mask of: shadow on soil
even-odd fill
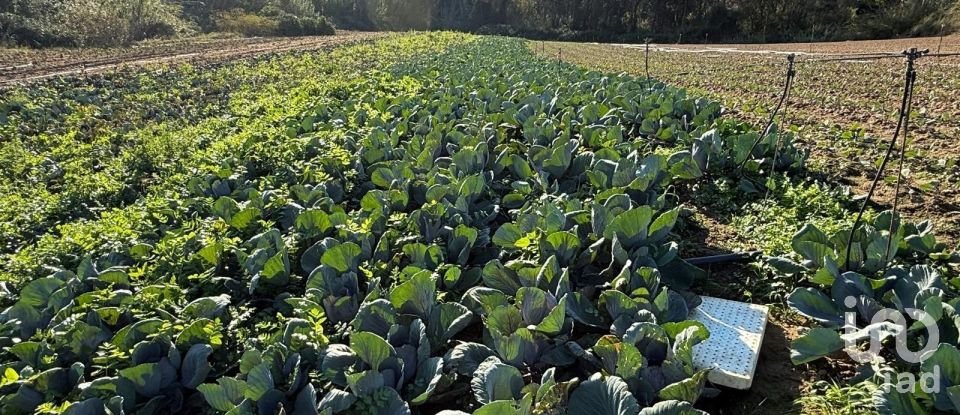
[[[772,320],[768,323],[756,370],[752,387],[745,391],[723,388],[721,394],[715,398],[702,400],[695,406],[714,415],[788,414],[799,413],[794,404],[795,400],[800,397],[804,373],[792,365],[789,354],[790,341],[792,328],[782,326],[779,321]]]

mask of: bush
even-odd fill
[[[124,44],[130,41],[131,21],[120,14],[116,4],[112,2],[102,2],[98,0],[69,0],[64,2],[56,20],[58,29],[67,37],[71,38],[78,46],[112,46]]]
[[[930,36],[939,34],[942,25],[948,26],[950,9],[956,7],[952,0],[931,0],[920,2],[902,2],[892,6],[884,8],[875,13],[856,17],[851,26],[852,37],[868,39],[888,37],[919,36]]]
[[[135,33],[134,40],[140,40],[154,38],[168,38],[176,36],[179,32],[178,28],[168,22],[161,22],[149,22],[143,23]]]
[[[318,16],[309,18],[304,21],[304,35],[334,35],[336,32],[335,26],[324,16]]]
[[[182,9],[170,2],[159,0],[127,0],[114,3],[123,5],[120,11],[122,16],[130,16],[130,36],[132,40],[139,40],[160,37],[172,37],[187,32],[194,31],[180,17]]]
[[[284,13],[302,17],[315,16],[316,12],[313,2],[309,0],[275,0],[270,4],[279,10]]]
[[[37,47],[50,46],[112,46],[152,37],[173,36],[190,31],[186,23],[179,18],[180,8],[172,3],[161,0],[66,0],[55,2],[44,0],[19,0],[6,8],[13,12],[0,14],[0,36],[18,44]]]
[[[237,33],[247,36],[271,36],[276,34],[278,30],[278,21],[270,18],[251,13],[239,9],[235,9],[230,11],[219,13],[215,19],[215,25],[218,31]]]
[[[33,47],[58,46],[70,46],[74,44],[71,39],[49,30],[45,27],[41,21],[10,13],[0,13],[0,39],[14,44]]]
[[[294,15],[285,13],[280,15],[278,22],[278,34],[285,36],[300,36],[323,35],[332,35],[336,32],[333,26],[325,17],[320,16],[314,17],[301,17]]]
[[[944,30],[944,33],[952,33],[960,31],[960,1],[945,14],[943,20],[941,29]]]

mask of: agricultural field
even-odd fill
[[[387,35],[320,50],[245,55],[238,60],[131,67],[74,77],[56,76],[0,91],[0,374],[0,414],[504,414],[645,415],[805,413],[839,414],[960,412],[957,296],[960,255],[916,210],[903,219],[880,204],[868,208],[863,225],[851,232],[857,201],[830,170],[825,152],[800,128],[764,133],[754,124],[768,103],[757,99],[752,110],[723,111],[740,101],[663,76],[652,80],[602,58],[592,45],[543,44],[517,39],[438,32]],[[709,329],[688,317],[702,302],[701,294],[773,306],[773,314],[753,390],[735,391],[710,384],[707,370],[693,364],[693,348],[710,337]],[[844,333],[845,317],[868,323],[880,309],[924,309],[941,335],[922,364],[898,360],[889,340],[869,364],[859,365],[843,351],[846,342],[869,344],[871,332],[894,338],[896,326]],[[941,373],[943,389],[931,392],[879,388],[882,375]],[[688,258],[761,248],[748,265],[695,267]],[[929,335],[915,324],[902,336],[921,344]],[[957,186],[948,174],[940,174],[942,194]],[[550,48],[579,63],[557,62]]]
[[[834,232],[851,226],[855,212],[869,188],[894,129],[903,88],[905,65],[904,58],[871,60],[856,56],[902,51],[912,47],[946,53],[960,50],[960,35],[943,37],[870,41],[749,45],[651,45],[647,56],[644,45],[610,45],[556,42],[531,42],[530,48],[545,58],[578,64],[592,69],[652,78],[722,102],[725,114],[746,121],[762,131],[783,90],[789,54],[797,54],[797,73],[788,103],[776,126],[789,125],[797,147],[810,152],[805,173],[789,184],[766,194],[760,201],[745,201],[737,196],[713,197],[690,206],[702,227],[700,248],[707,254],[762,250],[768,255],[780,255],[795,249],[795,235],[809,223]],[[958,99],[960,57],[928,57],[920,60],[904,172],[906,187],[901,190],[900,210],[907,219],[931,222],[940,241],[954,251],[960,236],[960,153],[955,138],[960,132],[960,105]],[[836,382],[852,372],[851,367],[789,367],[781,363],[787,357],[772,350],[765,344],[757,376],[769,378],[774,386],[760,396],[748,396],[743,411],[761,402],[767,405],[778,400],[810,393],[832,395],[833,401],[844,402],[843,396],[854,396],[845,412],[815,399],[802,399],[804,413],[861,413],[870,393],[861,388],[841,389]],[[728,297],[756,297],[759,302],[779,302],[791,290],[782,281],[765,277],[743,278],[754,270],[726,267],[715,270],[720,275],[732,274],[732,281],[725,278],[711,290]],[[878,211],[890,208],[895,194],[896,164],[890,163],[870,206]],[[770,324],[783,338],[768,341],[794,341],[808,323],[788,312]],[[713,190],[730,189],[722,183]]]
[[[28,82],[60,76],[93,74],[117,69],[123,67],[140,67],[149,65],[186,63],[197,64],[207,64],[288,51],[302,51],[326,48],[336,45],[380,37],[383,33],[339,31],[337,35],[293,38],[229,37],[225,35],[163,40],[146,40],[124,47],[52,48],[37,49],[0,47],[0,86]]]
[[[797,53],[796,78],[786,110],[787,123],[796,129],[797,141],[811,150],[810,168],[826,182],[848,186],[855,197],[866,194],[886,146],[894,132],[903,86],[906,59],[858,60],[855,55],[900,51],[913,47],[946,53],[960,51],[960,34],[943,37],[874,41],[753,45],[653,45],[645,68],[645,45],[608,45],[548,42],[531,46],[542,55],[556,59],[559,53],[563,60],[614,73],[625,72],[645,77],[648,69],[651,77],[721,101],[729,113],[762,128],[782,91],[787,67],[786,54]],[[956,139],[960,132],[960,57],[930,57],[919,60],[905,172],[908,181],[902,208],[908,216],[934,221],[940,236],[953,245],[960,240],[960,147]],[[893,200],[896,169],[890,167],[875,200],[888,207]],[[746,238],[724,242],[741,247],[752,245]],[[831,62],[817,61],[852,55],[849,60]]]

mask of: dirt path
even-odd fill
[[[341,31],[332,36],[285,38],[256,38],[188,39],[142,42],[130,47],[117,48],[73,49],[56,48],[39,50],[15,48],[0,48],[0,86],[25,83],[58,76],[104,72],[126,66],[143,66],[155,64],[188,62],[195,63],[213,63],[270,53],[298,50],[312,50],[384,36],[386,33]]]

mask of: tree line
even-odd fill
[[[960,0],[810,0],[796,1],[774,0],[0,0],[0,39],[28,45],[122,43],[150,37],[174,36],[199,32],[236,32],[246,35],[298,35],[331,33],[330,20],[339,28],[363,30],[422,30],[447,29],[563,40],[638,41],[649,38],[659,42],[754,42],[858,39],[929,35],[955,31],[960,21]]]
[[[795,1],[773,0],[324,0],[318,0],[334,19],[368,16],[370,25],[375,28],[402,29],[411,27],[425,29],[449,28],[458,30],[500,32],[536,37],[589,40],[638,40],[649,37],[661,42],[780,41],[832,40],[930,35],[953,30],[959,14],[956,0],[811,0]]]

